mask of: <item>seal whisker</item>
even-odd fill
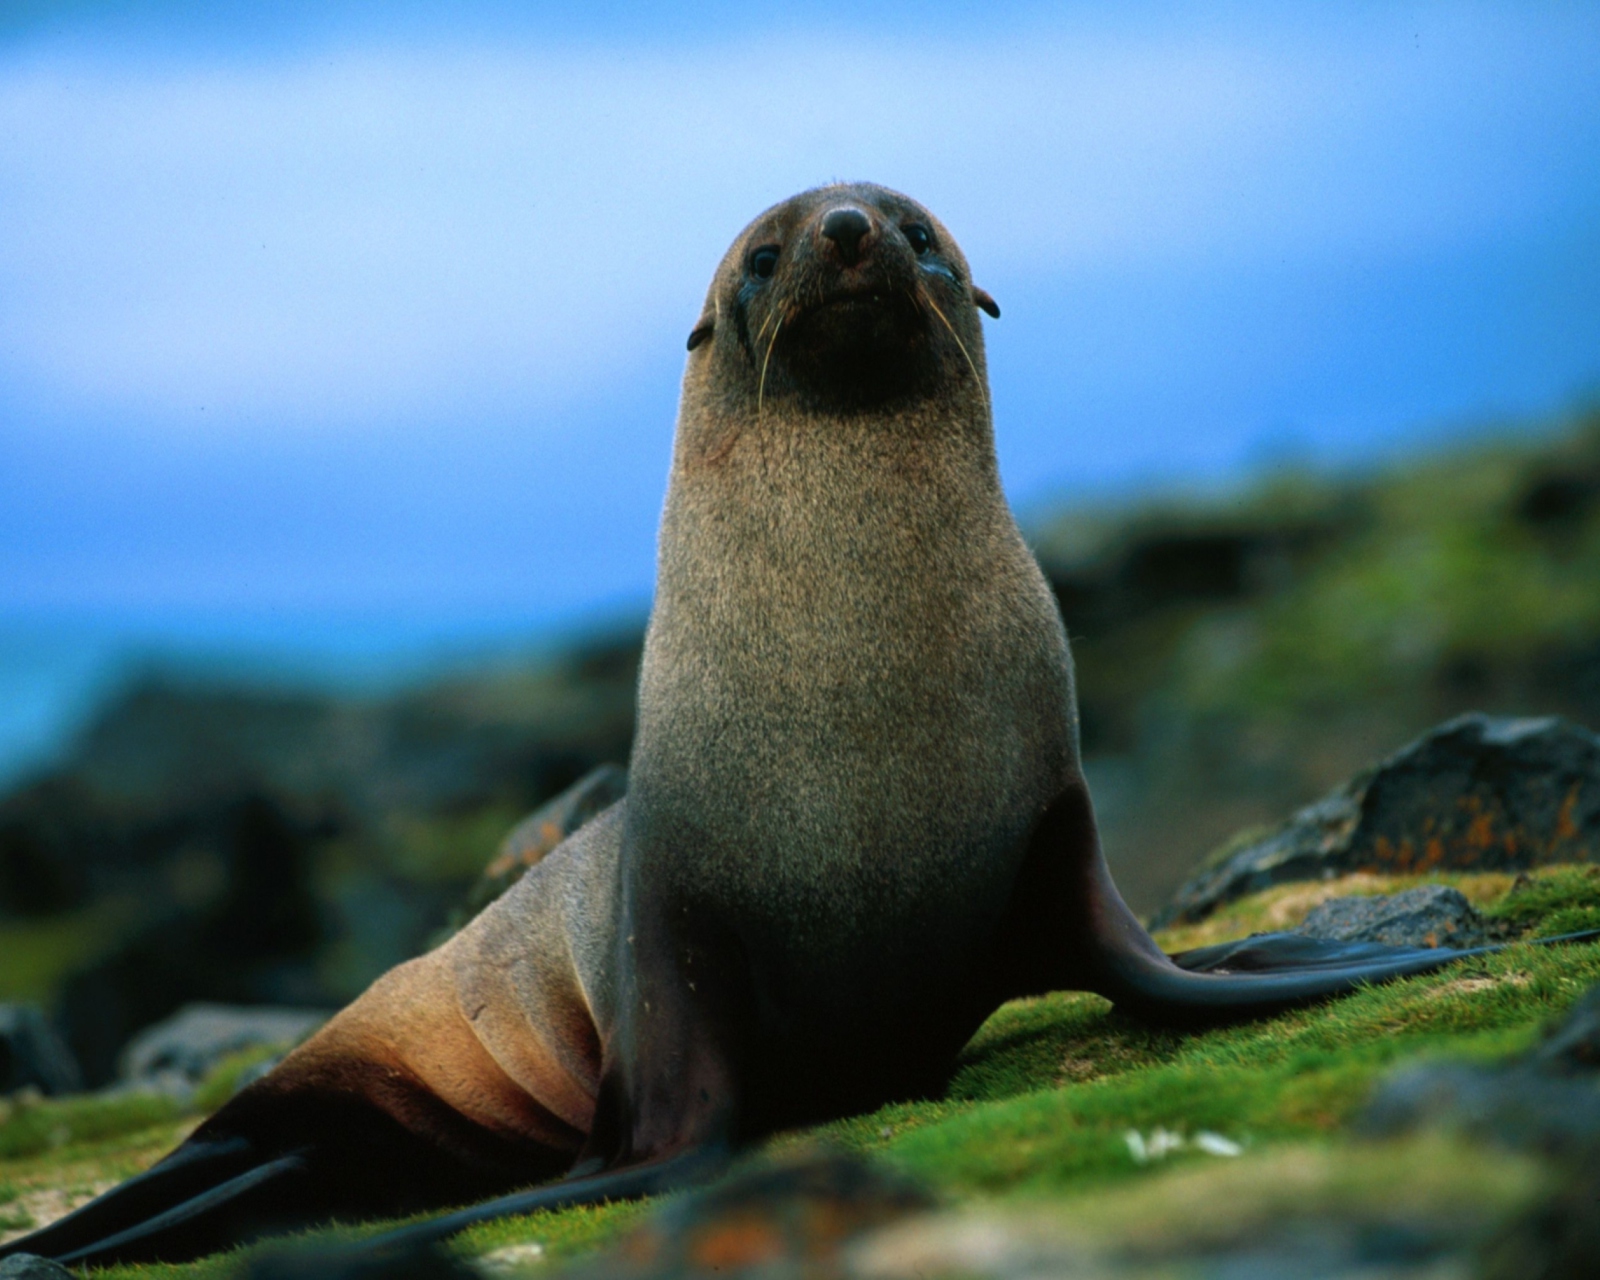
[[[772,352],[784,320],[780,316],[773,330],[772,337],[768,344],[762,363],[758,385],[757,418],[761,415],[764,402],[764,388],[768,366]]]
[[[956,343],[971,371],[983,401],[986,412],[992,416],[992,410],[989,402],[987,388],[965,344],[947,317],[925,290],[920,290],[922,298],[945,326]]]

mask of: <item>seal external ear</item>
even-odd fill
[[[976,306],[992,317],[998,319],[1001,313],[998,304],[991,294],[979,287],[973,286],[973,295]]]
[[[687,343],[687,350],[693,351],[712,337],[715,327],[715,317],[708,313],[699,320],[688,336]]]

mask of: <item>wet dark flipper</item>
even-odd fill
[[[1285,933],[1261,935],[1167,957],[1123,901],[1103,859],[1087,789],[1079,782],[1065,790],[1041,817],[1018,881],[1010,925],[1018,941],[1008,960],[1015,969],[1006,994],[1026,994],[1053,989],[1097,991],[1124,1010],[1165,1025],[1192,1025],[1255,1017],[1345,994],[1363,986],[1428,972],[1462,959],[1490,954],[1503,948],[1413,948],[1323,940]],[[1550,943],[1594,940],[1600,931],[1541,940]]]
[[[1350,970],[1431,958],[1435,966],[1467,958],[1498,953],[1510,944],[1491,945],[1464,949],[1401,947],[1372,942],[1326,940],[1289,932],[1257,934],[1245,938],[1171,954],[1169,958],[1178,968],[1197,973],[1275,973]],[[1533,940],[1534,945],[1577,943],[1600,939],[1600,929]]]

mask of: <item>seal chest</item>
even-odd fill
[[[918,258],[901,223],[933,233],[925,210],[873,188],[825,189],[754,225],[719,269],[706,310],[727,320],[691,358],[662,530],[657,599],[646,644],[631,785],[651,821],[638,835],[637,873],[677,883],[694,911],[712,912],[739,936],[780,1003],[833,1018],[844,1000],[879,1018],[933,978],[948,994],[991,941],[1031,828],[1073,761],[1072,695],[1065,637],[1049,591],[1016,528],[999,486],[981,372],[982,344],[970,301],[959,309],[967,332],[948,330],[938,316],[956,310],[966,271],[947,235]],[[779,257],[766,277],[752,273],[751,257],[776,242]],[[847,245],[837,246],[823,230],[842,221]]]

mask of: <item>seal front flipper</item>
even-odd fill
[[[1169,956],[1162,952],[1119,895],[1105,863],[1086,786],[1078,779],[1051,804],[1037,824],[1019,875],[1007,927],[1009,940],[1002,963],[1010,994],[1032,994],[1047,990],[1093,990],[1120,1007],[1161,1023],[1192,1023],[1262,1015],[1350,992],[1361,986],[1427,972],[1462,959],[1500,951],[1498,945],[1464,950],[1395,947],[1314,939],[1292,934],[1268,934]],[[1588,940],[1600,936],[1595,932],[1540,940],[1541,944]]]

